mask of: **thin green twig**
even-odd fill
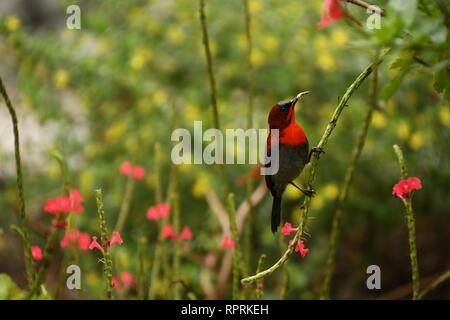
[[[229,216],[231,235],[234,242],[233,255],[233,284],[232,299],[235,300],[239,299],[240,286],[239,279],[241,272],[241,253],[239,239],[239,235],[237,227],[236,218],[235,204],[234,199],[234,193],[229,193],[227,200]]]
[[[127,184],[126,184],[124,196],[122,201],[117,222],[114,230],[120,233],[122,230],[124,226],[130,210],[131,201],[133,196],[134,188],[135,184],[135,180],[133,177],[129,176],[127,179]]]
[[[442,275],[429,286],[422,291],[419,296],[419,299],[422,299],[432,291],[442,284],[449,280],[450,280],[450,270],[449,270]]]
[[[339,102],[328,124],[324,133],[317,146],[323,150],[330,136],[336,125],[341,113],[346,106],[348,101],[353,94],[370,74],[377,65],[383,60],[381,59],[371,64],[361,73],[349,87]],[[269,268],[255,275],[240,280],[243,284],[250,283],[267,276],[271,274],[283,265],[289,258],[293,251],[295,246],[300,239],[308,217],[310,205],[310,198],[306,196],[300,218],[300,226],[293,240],[289,245],[286,251],[276,263]],[[311,167],[311,173],[308,180],[309,180],[307,185],[312,185],[315,178],[315,169],[319,159],[318,153],[314,153],[310,163]]]
[[[402,200],[405,207],[409,241],[410,257],[412,273],[413,300],[420,300],[419,292],[420,294],[420,280],[418,263],[416,243],[415,224],[414,214],[410,197]],[[398,159],[402,179],[407,179],[408,177],[407,169],[402,151],[398,145],[394,145],[393,147]]]
[[[340,236],[342,216],[344,212],[344,207],[347,200],[357,163],[364,147],[365,142],[372,117],[373,111],[377,105],[377,86],[378,78],[377,67],[372,74],[370,85],[370,104],[367,110],[359,135],[355,144],[345,176],[343,186],[339,195],[336,210],[333,217],[331,234],[329,242],[329,247],[326,265],[326,271],[322,288],[321,299],[330,299],[330,293],[331,281],[333,274],[335,265],[336,253],[338,244],[338,240]]]
[[[17,115],[5,88],[2,78],[0,76],[0,91],[5,101],[8,110],[10,114],[13,126],[16,172],[16,178],[18,189],[20,205],[20,224],[24,249],[25,263],[28,285],[32,287],[36,274],[35,267],[31,253],[31,246],[29,236],[28,224],[26,218],[26,212],[24,190],[23,185],[22,166],[21,162],[20,145],[18,122]]]

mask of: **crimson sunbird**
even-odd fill
[[[269,114],[268,121],[270,130],[266,146],[266,152],[267,156],[271,157],[271,149],[277,144],[279,148],[278,167],[278,172],[271,175],[265,175],[266,184],[273,197],[271,220],[271,229],[274,234],[280,224],[281,214],[281,204],[282,196],[288,184],[291,184],[300,190],[307,196],[312,197],[315,192],[311,190],[300,188],[293,181],[301,172],[310,159],[312,152],[324,152],[319,148],[313,148],[309,150],[308,140],[304,131],[300,125],[295,121],[294,107],[299,100],[311,91],[300,92],[293,100],[279,102],[273,106]],[[274,141],[271,137],[271,132],[274,128],[279,130],[279,137],[278,141]],[[266,167],[273,166],[269,162]]]

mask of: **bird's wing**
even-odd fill
[[[265,175],[265,180],[267,188],[269,189],[273,197],[274,195],[275,197],[274,183],[273,185],[272,176],[270,175]],[[269,157],[271,156],[271,148],[270,133],[269,135],[266,146],[266,156]],[[265,167],[270,167],[271,163],[270,162],[265,164]]]

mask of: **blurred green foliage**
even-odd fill
[[[0,14],[0,70],[11,93],[21,126],[26,195],[33,243],[43,246],[50,218],[42,209],[47,198],[62,195],[63,175],[51,152],[56,149],[67,157],[73,187],[78,187],[85,198],[85,212],[74,218],[79,229],[92,235],[99,234],[94,195],[94,188],[103,188],[108,227],[115,225],[127,179],[119,174],[119,166],[125,159],[144,166],[147,172],[145,180],[137,181],[128,219],[123,233],[124,245],[113,250],[114,274],[127,270],[138,276],[138,239],[143,236],[148,239],[147,265],[151,265],[157,229],[155,223],[145,218],[147,208],[155,204],[154,144],[160,142],[162,147],[162,167],[159,173],[163,190],[167,190],[173,177],[170,158],[172,130],[177,126],[192,130],[194,120],[202,120],[204,128],[212,126],[209,90],[196,1],[188,0],[166,1],[111,0],[107,1],[62,1],[58,3],[56,23],[44,26],[27,24],[18,14]],[[375,1],[388,13],[381,20],[381,30],[365,29],[367,15],[363,9],[349,4],[345,5],[364,25],[359,27],[349,20],[341,20],[322,30],[316,28],[322,12],[323,1],[250,1],[255,88],[254,126],[266,129],[266,118],[271,106],[304,90],[312,91],[297,110],[297,119],[307,133],[311,145],[317,143],[338,100],[350,83],[372,59],[377,49],[390,47],[391,51],[380,69],[379,108],[375,111],[364,151],[357,168],[346,211],[337,262],[337,275],[332,287],[336,297],[347,298],[375,297],[381,293],[366,290],[366,266],[379,264],[383,273],[383,294],[410,281],[407,241],[401,202],[391,196],[391,187],[400,179],[392,144],[402,144],[411,174],[421,178],[424,188],[413,196],[417,225],[419,263],[423,275],[434,275],[448,268],[450,205],[446,198],[449,189],[450,163],[447,158],[450,142],[450,44],[448,7],[441,8],[438,1]],[[306,258],[293,257],[288,265],[290,276],[288,298],[315,298],[321,281],[334,206],[354,142],[369,104],[367,85],[363,85],[350,101],[319,165],[306,244],[311,250]],[[243,0],[209,0],[207,4],[207,18],[218,91],[219,114],[223,128],[245,128],[247,104],[247,48]],[[216,167],[204,165],[183,165],[178,168],[181,224],[190,226],[194,234],[190,249],[184,252],[180,272],[187,288],[183,294],[205,298],[200,276],[205,258],[212,251],[220,254],[221,226],[204,198],[205,191],[212,189],[221,196],[223,183]],[[8,226],[16,221],[14,213],[18,205],[9,121],[1,110],[2,135],[11,140],[0,143],[0,177],[1,197],[0,272],[8,272],[18,283],[23,283],[19,242]],[[270,201],[268,196],[254,211],[250,270],[255,270],[259,254],[268,253],[267,265],[279,258],[279,242],[269,229]],[[104,282],[96,252],[79,252],[79,259],[83,272],[83,289],[80,298],[102,298]],[[251,165],[233,165],[226,168],[229,182],[239,205],[246,197],[245,187],[237,183],[238,178],[253,170]],[[301,193],[289,187],[283,209],[285,221],[297,222]],[[81,6],[82,30],[70,30],[65,27],[66,6],[77,3]],[[266,279],[264,298],[278,298],[281,285],[281,273]],[[52,290],[56,287],[63,250],[57,253],[46,283]],[[157,298],[167,298],[167,281],[158,284]],[[210,272],[214,283],[219,272],[220,259]],[[137,297],[133,291],[117,293],[119,297]],[[232,297],[228,286],[223,298]],[[37,134],[32,131],[34,125],[41,128]]]

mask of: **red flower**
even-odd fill
[[[133,178],[139,180],[143,179],[145,175],[145,170],[142,166],[138,165],[133,168]]]
[[[80,232],[78,238],[78,245],[79,249],[83,250],[87,250],[89,249],[90,241],[90,236],[86,233]]]
[[[185,226],[179,236],[180,239],[183,240],[191,240],[193,236],[192,232],[190,228],[186,226],[186,228]]]
[[[393,195],[402,199],[406,199],[409,198],[410,193],[414,190],[418,190],[422,188],[421,180],[418,178],[414,177],[410,177],[410,178],[403,180],[401,180],[396,184],[393,187],[392,193]]]
[[[43,256],[42,249],[38,246],[32,246],[31,249],[31,251],[33,259],[37,261],[42,260]]]
[[[144,178],[145,174],[145,170],[142,165],[138,165],[134,166],[130,161],[126,161],[121,164],[121,165],[119,170],[121,174],[131,177],[137,180],[140,180]]]
[[[298,231],[298,228],[292,228],[292,225],[290,223],[286,222],[281,230],[281,233],[286,236],[290,235],[293,231],[294,232]]]
[[[133,166],[131,162],[130,161],[126,161],[122,163],[120,167],[120,173],[124,175],[128,176],[132,175],[133,171]]]
[[[58,229],[62,229],[66,227],[67,225],[67,221],[65,220],[61,220],[53,224],[53,227]]]
[[[325,0],[324,3],[324,7],[322,13],[322,18],[320,22],[318,24],[318,29],[322,29],[333,23],[335,21],[343,18],[344,17],[338,2],[342,1],[346,1],[344,0]]]
[[[168,224],[164,226],[162,232],[162,237],[165,238],[171,238],[175,236],[173,229],[173,225],[169,224]]]
[[[235,244],[234,240],[233,240],[227,236],[224,236],[222,241],[220,245],[221,248],[225,248],[226,247],[230,248],[234,248]]]
[[[302,258],[304,258],[309,251],[310,250],[306,248],[305,249],[303,240],[301,240],[296,244],[295,251],[296,252],[300,252]],[[288,243],[292,244],[292,240]]]
[[[123,271],[120,276],[120,277],[122,284],[128,287],[133,287],[136,285],[136,281],[130,272],[126,271]]]
[[[120,290],[120,285],[119,281],[116,276],[112,276],[112,278],[113,288],[117,290]]]
[[[77,230],[66,230],[66,231],[63,238],[60,243],[61,248],[65,248],[71,246],[75,248],[77,248],[81,250],[86,250],[90,249],[90,237],[87,233],[81,232]]]
[[[169,217],[170,213],[170,205],[166,204],[158,204],[154,206],[149,208],[148,208],[146,216],[148,220],[158,220],[160,219]]]
[[[80,192],[76,189],[72,189],[70,193],[70,199],[74,202],[78,203],[83,201],[84,200]]]
[[[54,214],[60,211],[59,202],[55,199],[48,199],[45,204],[44,207],[44,211],[51,214]]]
[[[102,247],[97,241],[97,237],[95,236],[93,236],[92,239],[92,241],[89,246],[89,249],[92,250],[95,248],[96,248],[102,252],[103,253],[104,251]]]
[[[115,243],[117,243],[121,245],[123,242],[123,241],[120,236],[119,232],[113,232],[113,238],[110,242],[110,246],[111,246]]]

